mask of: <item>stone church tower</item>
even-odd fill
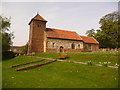
[[[33,18],[32,18],[29,24],[30,26],[29,37],[28,50],[28,54],[33,53],[41,53],[46,52],[46,23],[47,21],[38,14]]]

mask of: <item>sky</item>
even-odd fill
[[[2,13],[1,15],[5,17],[11,17],[11,24],[10,31],[13,32],[15,37],[13,41],[13,45],[17,46],[21,46],[26,44],[28,42],[29,36],[29,26],[28,24],[33,17],[39,12],[39,13],[42,17],[48,21],[46,25],[46,27],[59,29],[71,31],[74,31],[81,35],[85,36],[86,31],[92,29],[99,29],[100,26],[99,23],[100,18],[109,13],[111,13],[118,10],[118,2],[116,2],[118,0],[115,0],[115,3],[113,0],[107,0],[112,2],[35,2],[37,0],[35,0],[32,2],[15,2],[12,0],[13,2],[9,2],[7,1],[9,0],[4,0],[6,1],[2,2]],[[44,0],[46,1],[48,0]],[[53,1],[55,0],[51,0]],[[75,1],[77,0],[73,0]]]

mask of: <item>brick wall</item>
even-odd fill
[[[95,44],[93,44],[92,47],[92,51],[98,51],[99,47],[99,45]]]
[[[46,52],[57,52],[57,49],[46,49]]]
[[[63,51],[68,52],[79,52],[83,50],[84,49],[66,49]]]
[[[99,47],[99,45],[98,44],[94,44],[84,43],[84,51],[98,51]]]
[[[30,23],[30,27],[29,42],[28,49],[28,53],[32,53],[32,52],[36,53],[40,53],[45,52],[45,48],[46,44],[45,41],[46,43],[46,22],[36,20],[32,20],[31,25]]]

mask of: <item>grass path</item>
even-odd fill
[[[74,63],[85,64],[89,64],[85,62],[80,62],[72,60],[67,60],[57,59],[57,61],[61,61]],[[41,57],[35,56],[27,56],[29,57],[33,57],[38,58],[51,60],[55,60],[56,59],[48,58]],[[106,67],[114,68],[118,68],[118,66],[113,66],[109,65]],[[100,64],[95,64],[93,65],[100,66],[104,66]]]
[[[73,61],[74,59],[74,61],[83,62],[91,61],[95,63],[95,64],[99,64],[99,62],[103,63],[104,62],[111,62],[110,65],[113,66],[117,63],[118,63],[118,58],[119,54],[116,52],[102,52],[104,53],[100,52],[81,52],[77,53],[67,53],[69,57],[67,60]],[[47,58],[58,59],[58,57],[60,53],[42,53],[40,54],[36,54],[35,56]]]

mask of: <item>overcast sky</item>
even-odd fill
[[[14,42],[13,45],[15,45],[19,46],[24,45],[27,43],[29,36],[29,26],[28,24],[31,19],[32,18],[36,15],[38,11],[41,16],[48,21],[46,27],[59,29],[73,31],[77,32],[80,35],[85,35],[86,31],[93,28],[93,29],[97,29],[100,27],[99,22],[100,18],[105,15],[109,13],[111,13],[118,10],[118,2],[3,2],[2,5],[2,16],[9,17],[11,17],[11,26],[10,30],[14,32],[15,38],[13,41]]]

